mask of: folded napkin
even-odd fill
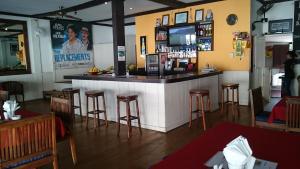
[[[255,159],[252,155],[252,151],[248,143],[247,139],[241,136],[240,136],[233,140],[229,143],[227,145],[223,150],[223,153],[228,164],[229,169],[253,169],[255,161]]]
[[[14,114],[16,110],[18,110],[20,107],[16,101],[17,100],[8,100],[4,102],[3,107],[3,108],[5,112],[5,118],[7,119],[12,117],[16,114]]]

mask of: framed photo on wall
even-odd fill
[[[189,23],[188,22],[188,11],[183,12],[175,13],[175,24]]]
[[[195,10],[195,22],[203,21],[204,19],[203,20],[204,13],[204,9],[197,9],[199,10]]]
[[[140,36],[140,53],[141,51],[140,55],[145,56],[146,56],[147,52],[146,41],[146,36]]]
[[[169,25],[169,16],[171,15],[167,14],[165,15],[163,15],[162,18],[162,26],[166,26]]]

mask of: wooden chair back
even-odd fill
[[[3,107],[4,102],[8,99],[8,92],[3,90],[0,90],[0,115],[1,119],[4,118],[3,113],[4,112]]]
[[[300,74],[297,78],[298,82],[298,96],[300,96]]]
[[[286,111],[286,130],[289,131],[300,132],[300,98],[287,98],[286,103],[287,106]]]
[[[2,82],[1,85],[2,89],[6,91],[8,91],[8,96],[15,95],[13,96],[17,97],[17,95],[22,95],[23,103],[24,101],[24,88],[22,83],[15,81],[5,81],[7,82]],[[17,101],[17,98],[16,99]]]
[[[255,89],[251,89],[250,92],[251,111],[252,117],[252,124],[254,127],[255,122],[255,118],[259,113],[263,113],[264,111],[263,100],[262,91],[261,87],[259,87]]]
[[[54,114],[45,114],[43,115],[37,116],[16,121],[11,121],[0,124],[0,169],[5,168],[36,168],[52,162],[54,166],[54,168],[58,168],[57,163],[56,135],[55,124],[55,119]]]
[[[66,128],[70,130],[72,127],[73,129],[74,117],[72,109],[71,100],[66,98],[61,98],[52,96],[51,99],[50,108],[52,110],[50,111],[55,113],[55,116],[58,116],[63,122]]]

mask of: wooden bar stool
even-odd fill
[[[232,106],[232,110],[233,118],[235,118],[236,114],[237,113],[238,113],[238,117],[240,116],[239,105],[239,84],[233,83],[225,83],[227,84],[222,84],[222,99],[221,112],[223,115],[224,111],[224,107],[226,104],[227,108],[227,115],[228,113],[228,105],[231,104]],[[232,94],[232,97],[230,101],[229,97],[229,90],[231,90]],[[226,102],[225,99],[225,89],[226,91]],[[235,93],[235,89],[236,91],[236,96]]]
[[[108,124],[106,111],[106,107],[104,93],[103,91],[91,90],[93,91],[86,91],[85,93],[86,97],[86,101],[87,105],[86,108],[87,112],[86,119],[86,128],[88,128],[88,122],[89,114],[93,114],[94,116],[94,129],[96,129],[97,125],[97,123],[99,127],[100,125],[100,113],[104,113],[105,120],[105,124],[107,128],[108,126]],[[89,111],[89,98],[91,98],[93,102],[93,110],[91,111]],[[103,110],[99,109],[99,97],[102,97],[103,105]],[[95,121],[98,121],[98,124],[97,122]],[[96,105],[95,103],[96,101]]]
[[[206,106],[207,111],[211,112],[211,105],[210,101],[209,90],[200,90],[194,89],[196,90],[190,90],[190,119],[189,126],[191,129],[192,121],[192,114],[195,113],[197,114],[197,119],[199,118],[199,114],[201,114],[202,115],[203,125],[204,130],[206,130],[205,114],[204,101],[204,97],[208,98],[207,99]],[[196,110],[193,110],[193,97],[196,97]],[[199,100],[200,99],[201,108],[200,110]]]
[[[132,134],[132,128],[131,121],[137,119],[138,121],[138,125],[141,136],[142,134],[140,119],[139,109],[138,100],[138,95],[134,94],[130,95],[126,95],[126,94],[124,95],[118,95],[117,98],[117,112],[118,120],[117,118],[118,127],[118,131],[117,135],[119,136],[120,132],[120,120],[123,120],[127,122],[128,130],[128,138],[130,138]],[[135,101],[136,102],[136,106],[137,116],[132,116],[131,114],[130,107],[130,103],[131,101]],[[120,102],[125,102],[126,104],[126,116],[120,117]]]
[[[65,95],[69,96],[71,100],[71,103],[73,110],[75,116],[75,112],[76,109],[79,109],[80,114],[81,122],[83,121],[82,118],[81,100],[80,93],[80,89],[78,88],[64,88],[62,91],[64,95]],[[78,105],[75,105],[74,100],[75,94],[77,94],[78,98]],[[75,117],[74,115],[74,119]]]

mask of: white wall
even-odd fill
[[[110,66],[114,65],[113,55],[114,57],[113,48],[113,37],[112,28],[108,27],[94,26],[94,44],[95,62],[95,66],[102,68],[100,69],[105,69]],[[135,64],[136,63],[135,44],[135,27],[134,25],[132,26],[126,26],[125,29],[125,37],[126,55],[126,59],[127,63],[131,63]],[[96,34],[100,34],[104,36],[98,37],[100,36]]]
[[[50,32],[50,22],[47,20],[39,20],[30,18],[22,17],[9,16],[5,15],[0,15],[0,18],[18,20],[22,20],[27,22],[28,33],[29,49],[30,59],[32,74],[19,75],[7,76],[0,76],[0,82],[5,81],[18,81],[24,83],[25,96],[25,100],[31,100],[35,99],[42,98],[42,91],[45,90],[56,89],[54,88],[60,89],[62,86],[54,82],[63,80],[63,75],[68,74],[86,73],[88,68],[74,69],[70,69],[56,70],[54,69],[52,49],[51,39]],[[94,44],[105,43],[112,43],[113,40],[112,35],[112,28],[108,27],[100,26],[93,26],[93,38]],[[135,26],[130,26],[125,29],[128,35],[135,33]],[[96,58],[100,55],[108,56],[108,54],[97,50],[93,52]]]
[[[268,18],[268,21],[273,20],[289,19],[294,18],[294,1],[289,1],[285,2],[277,3],[266,13],[266,18]],[[264,23],[263,26],[263,33],[268,32],[268,23]]]

